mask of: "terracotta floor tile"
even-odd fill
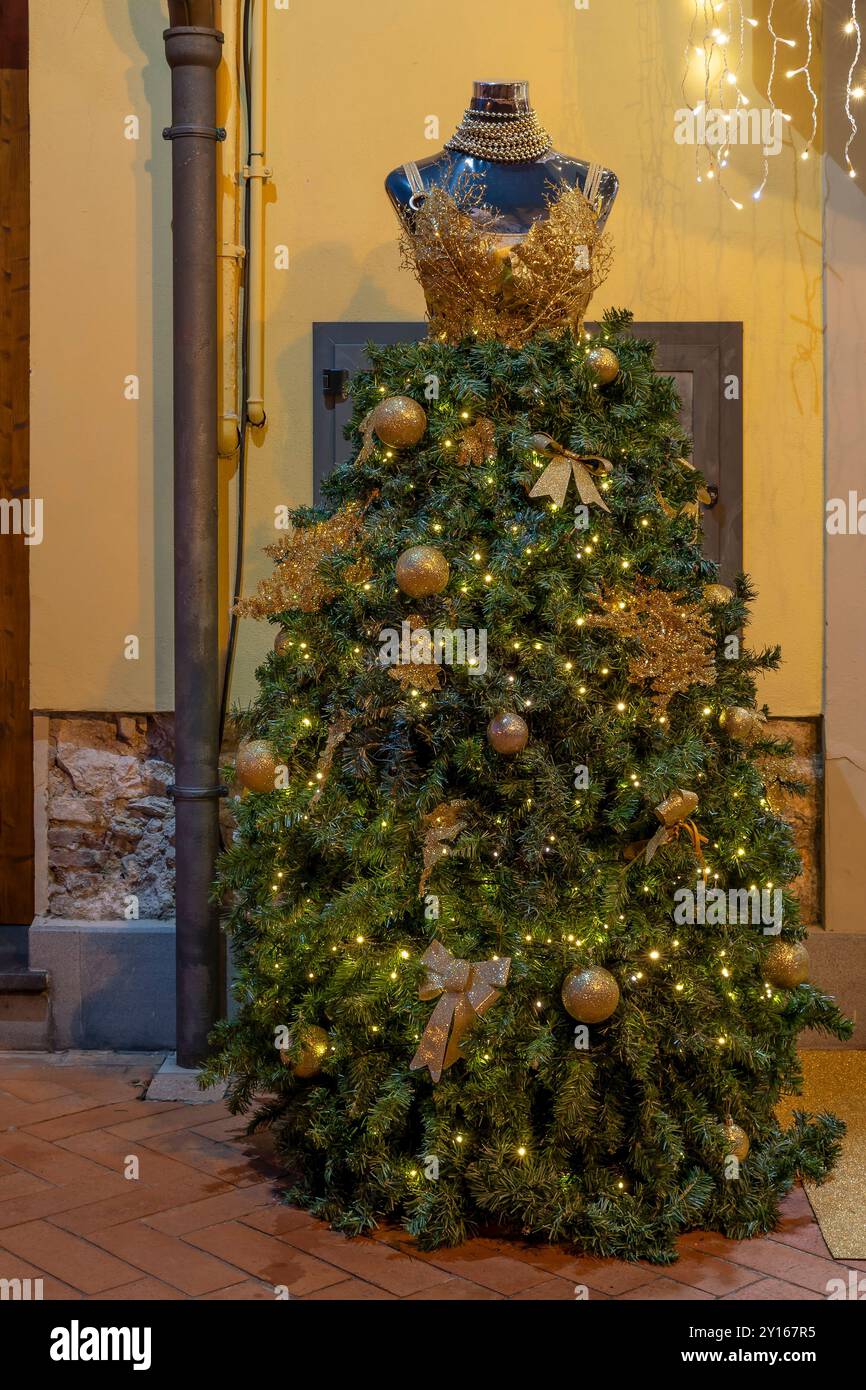
[[[558,1278],[552,1278],[511,1296],[511,1301],[576,1301],[575,1285],[566,1279]],[[602,1298],[609,1302],[608,1296],[601,1294],[596,1294],[596,1299]]]
[[[458,1247],[431,1252],[422,1257],[440,1269],[508,1296],[518,1293],[543,1282],[550,1277],[543,1269],[511,1256],[486,1253],[484,1242],[473,1241]]]
[[[179,1132],[150,1136],[141,1142],[143,1148],[164,1156],[165,1161],[178,1161],[221,1180],[238,1186],[253,1185],[272,1175],[273,1170],[254,1155],[251,1159],[245,1152],[244,1145],[218,1143],[189,1130]]]
[[[147,1301],[183,1301],[187,1296],[171,1285],[155,1278],[144,1277],[134,1282],[118,1288],[87,1296],[87,1301],[113,1300],[126,1302]]]
[[[771,1302],[790,1301],[823,1301],[824,1296],[820,1293],[812,1291],[777,1278],[761,1278],[737,1291],[723,1296],[723,1301],[749,1301],[758,1300]]]
[[[44,1180],[31,1173],[11,1167],[0,1176],[0,1204],[11,1198],[20,1197],[45,1190],[47,1185]]]
[[[682,1251],[680,1257],[675,1264],[665,1267],[665,1276],[678,1283],[701,1289],[718,1297],[736,1290],[761,1277],[756,1271],[699,1251]],[[658,1277],[658,1268],[641,1262],[640,1267],[651,1277]]]
[[[139,1181],[146,1185],[177,1185],[180,1189],[198,1179],[204,1189],[212,1190],[202,1169],[168,1156],[150,1143],[118,1136],[106,1130],[99,1130],[57,1141],[58,1149],[85,1157],[94,1164],[100,1164],[114,1172],[122,1174],[128,1157],[135,1156],[138,1160]],[[248,1176],[241,1156],[236,1154],[236,1169],[243,1176]]]
[[[405,1301],[505,1301],[505,1296],[494,1290],[458,1277],[449,1276],[446,1281],[409,1296]]]
[[[300,1230],[312,1231],[320,1228],[322,1224],[308,1213],[277,1200],[270,1204],[257,1209],[242,1217],[243,1223],[257,1229],[277,1236]]]
[[[0,1090],[30,1104],[66,1097],[75,1089],[71,1077],[67,1076],[55,1080],[53,1074],[49,1077],[39,1075],[38,1069],[32,1068],[17,1074],[13,1071],[4,1071],[0,1080]]]
[[[0,1202],[0,1241],[4,1229],[64,1212],[102,1200],[111,1195],[117,1195],[127,1189],[128,1185],[117,1175],[102,1169],[97,1176],[81,1182],[62,1187],[42,1182],[40,1190]]]
[[[828,1281],[836,1277],[845,1277],[847,1267],[821,1258],[774,1240],[761,1238],[740,1244],[729,1252],[727,1258],[733,1262],[762,1273],[822,1294],[826,1293]]]
[[[201,1124],[226,1117],[227,1111],[224,1102],[214,1102],[206,1104],[167,1106],[155,1101],[150,1113],[143,1111],[139,1117],[132,1117],[126,1120],[119,1117],[117,1122],[107,1122],[106,1126],[113,1133],[125,1138],[145,1139],[151,1136],[196,1128]],[[243,1125],[243,1119],[234,1120],[234,1124]]]
[[[273,1237],[237,1222],[228,1222],[190,1233],[184,1238],[188,1243],[224,1259],[272,1287],[285,1286],[291,1295],[298,1296],[344,1280],[345,1272],[321,1261]]]
[[[75,1113],[69,1113],[35,1123],[27,1122],[25,1126],[28,1132],[50,1141],[66,1138],[95,1129],[111,1128],[138,1117],[142,1118],[165,1109],[163,1103],[132,1100],[103,1105],[97,1104],[89,1097],[85,1108]],[[169,1110],[184,1109],[180,1106],[169,1105]]]
[[[146,1224],[167,1234],[180,1235],[230,1220],[241,1218],[246,1221],[259,1215],[260,1211],[268,1211],[273,1200],[271,1184],[262,1183],[238,1189],[229,1189],[224,1194],[182,1204],[177,1204],[146,1217]],[[263,1230],[270,1228],[262,1225]]]
[[[133,1282],[139,1277],[139,1270],[86,1242],[45,1222],[37,1221],[4,1230],[2,1238],[5,1248],[35,1263],[42,1269],[85,1293],[95,1293]]]
[[[31,1264],[14,1252],[0,1248],[0,1279],[42,1280],[42,1297],[44,1301],[71,1300],[78,1300],[82,1298],[80,1291],[63,1282],[47,1272]],[[31,1295],[37,1292],[31,1282]]]
[[[433,1265],[392,1248],[384,1243],[364,1238],[350,1239],[317,1223],[316,1228],[295,1227],[278,1237],[292,1246],[303,1250],[367,1282],[373,1283],[391,1293],[406,1296],[445,1281],[445,1274]]]
[[[173,1184],[169,1187],[149,1187],[136,1183],[125,1183],[126,1191],[113,1196],[50,1216],[51,1222],[61,1228],[80,1235],[144,1217],[155,1216],[185,1201],[193,1203],[199,1200],[208,1201],[202,1196],[200,1187],[193,1179],[193,1185],[183,1188]]]
[[[226,1115],[220,1118],[190,1126],[195,1133],[212,1140],[231,1142],[250,1143],[254,1136],[246,1136],[245,1131],[246,1122],[243,1116]]]
[[[303,1296],[303,1301],[397,1301],[397,1296],[380,1287],[355,1278],[349,1278],[338,1284],[331,1285]]]
[[[256,1280],[248,1279],[241,1283],[204,1295],[200,1301],[265,1301],[272,1302],[276,1301],[273,1288]]]
[[[536,1267],[551,1274],[568,1280],[573,1284],[582,1284],[595,1291],[615,1296],[637,1286],[645,1286],[652,1276],[648,1270],[635,1264],[590,1256],[573,1255],[557,1246],[540,1246],[532,1247],[531,1259]]]
[[[178,1237],[156,1231],[139,1220],[90,1233],[88,1240],[151,1275],[170,1284],[186,1294],[195,1297],[242,1281],[244,1276],[228,1263],[191,1246]]]
[[[639,1301],[643,1300],[660,1301],[713,1301],[714,1295],[703,1290],[678,1283],[666,1276],[661,1276],[643,1286],[630,1289],[618,1295],[618,1301]]]
[[[91,1180],[99,1176],[101,1166],[85,1157],[21,1131],[0,1133],[0,1155],[16,1167],[58,1185],[64,1185]]]
[[[56,1098],[30,1103],[17,1097],[8,1096],[0,1099],[0,1131],[12,1129],[29,1129],[39,1123],[94,1108],[92,1098],[70,1093]]]
[[[825,1259],[833,1258],[817,1224],[814,1219],[810,1222],[803,1218],[799,1218],[796,1223],[792,1223],[786,1230],[774,1232],[770,1238],[783,1244],[788,1245]]]

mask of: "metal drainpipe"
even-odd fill
[[[208,1033],[221,1015],[219,916],[209,899],[219,845],[219,745],[217,374],[216,191],[216,70],[220,62],[222,34],[215,28],[176,23],[190,16],[189,4],[171,2],[168,10],[173,26],[164,32],[166,58],[171,69],[172,126],[163,133],[172,143],[173,271],[175,730],[177,1057],[179,1065],[193,1069],[206,1059]],[[191,17],[213,19],[213,8],[198,4]]]

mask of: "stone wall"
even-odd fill
[[[143,919],[171,919],[174,911],[174,806],[167,789],[173,780],[173,715],[54,714],[49,721],[47,809],[48,915],[55,917],[94,920],[118,920],[135,915]]]
[[[817,718],[789,719],[774,719],[768,721],[774,737],[791,741],[795,750],[791,759],[796,780],[806,784],[807,790],[802,796],[779,793],[772,803],[792,827],[796,844],[803,862],[803,871],[792,887],[799,902],[802,922],[809,926],[823,925],[823,858],[822,854],[824,767],[821,723]]]

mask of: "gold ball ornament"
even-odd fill
[[[237,778],[246,790],[263,793],[275,790],[276,772],[279,762],[270,744],[265,739],[249,739],[241,742],[237,750],[235,770]]]
[[[420,545],[411,548],[402,553],[398,559],[396,567],[396,580],[399,587],[404,593],[413,598],[422,598],[438,594],[444,590],[448,583],[450,572],[448,561],[442,553],[433,546]]]
[[[527,724],[520,716],[509,712],[501,712],[490,721],[487,731],[487,738],[490,745],[499,755],[512,756],[523,751],[528,741],[529,731]]]
[[[724,1124],[725,1146],[725,1156],[733,1155],[740,1162],[744,1161],[749,1152],[750,1142],[747,1133],[738,1125],[730,1120]]]
[[[278,656],[283,656],[286,652],[292,639],[289,630],[285,628],[281,628],[274,639],[273,648],[275,652]]]
[[[764,721],[757,711],[744,707],[733,706],[726,709],[721,716],[720,723],[731,738],[737,741],[748,743],[760,737],[763,730]]]
[[[604,347],[597,347],[588,351],[586,359],[589,367],[599,385],[608,385],[616,379],[620,371],[619,359],[611,349]]]
[[[771,944],[765,953],[763,963],[764,978],[771,984],[788,989],[795,988],[809,979],[810,966],[809,955],[804,945],[800,942],[778,939]]]
[[[580,1023],[600,1023],[611,1016],[619,1005],[620,991],[616,979],[609,971],[599,966],[593,966],[582,970],[573,968],[566,976],[562,988],[562,1002],[568,1013]]]
[[[301,1031],[299,1039],[301,1051],[300,1059],[295,1060],[286,1052],[281,1052],[283,1063],[288,1066],[297,1078],[308,1079],[318,1074],[321,1069],[322,1061],[328,1050],[328,1035],[324,1029],[315,1025],[308,1025]],[[294,1045],[290,1039],[290,1046]]]
[[[402,395],[385,398],[374,407],[370,420],[370,425],[381,442],[389,447],[400,449],[417,444],[423,436],[427,428],[427,416],[425,410],[412,398]]]
[[[734,591],[722,584],[708,584],[703,587],[703,598],[706,604],[710,606],[715,606],[729,603],[734,596]]]

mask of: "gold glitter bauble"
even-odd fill
[[[738,1125],[729,1119],[724,1126],[725,1142],[725,1156],[733,1155],[740,1162],[744,1161],[749,1152],[750,1146],[748,1134]]]
[[[734,591],[723,584],[713,584],[708,584],[703,587],[703,597],[705,602],[711,606],[726,604],[734,597]]]
[[[744,707],[728,707],[721,716],[720,722],[731,738],[741,742],[749,742],[761,736],[764,721],[757,711]]]
[[[252,739],[241,742],[238,748],[236,758],[236,776],[246,789],[257,792],[266,793],[274,790],[278,759],[270,745],[265,739]]]
[[[586,361],[596,380],[601,385],[611,384],[617,377],[620,371],[619,359],[611,349],[604,347],[596,347],[587,352]]]
[[[322,1061],[328,1050],[328,1035],[324,1029],[315,1025],[307,1025],[301,1031],[299,1038],[301,1053],[300,1057],[296,1062],[285,1052],[280,1053],[284,1064],[289,1066],[295,1076],[304,1079],[310,1078],[318,1074],[321,1069]],[[290,1047],[294,1041],[290,1039]]]
[[[384,398],[374,409],[369,422],[382,444],[398,449],[409,447],[419,442],[427,429],[427,416],[425,411],[414,399],[401,395]]]
[[[289,629],[285,628],[281,628],[274,639],[273,648],[278,657],[284,655],[288,648],[289,644],[292,639]]]
[[[810,968],[809,954],[801,942],[780,939],[773,942],[768,948],[764,956],[763,965],[764,978],[770,983],[777,986],[792,989],[808,981]]]
[[[396,580],[399,587],[404,593],[413,598],[421,598],[431,596],[442,592],[448,583],[450,572],[449,564],[444,555],[433,546],[420,545],[411,548],[402,553],[398,559],[396,567]]]
[[[492,748],[501,755],[514,755],[523,751],[528,741],[529,731],[527,724],[520,716],[509,712],[501,712],[492,719],[487,730],[487,739]]]
[[[568,1013],[579,1022],[589,1024],[602,1022],[611,1016],[619,1005],[620,993],[616,978],[601,966],[593,966],[582,970],[573,968],[566,976],[562,988],[562,1002]]]

